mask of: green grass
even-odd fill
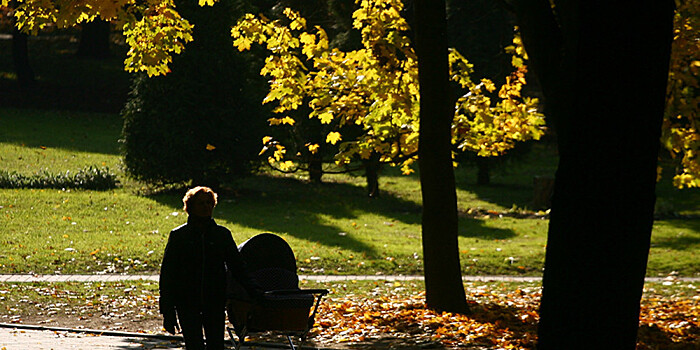
[[[117,173],[123,186],[112,191],[0,189],[0,273],[38,273],[157,272],[169,231],[186,221],[181,202],[182,190],[168,191],[152,194],[138,183],[125,178],[121,169],[118,142],[121,122],[117,115],[79,112],[56,112],[0,108],[0,162],[3,170],[31,174],[43,169],[53,172],[76,171],[86,166],[106,166]],[[380,180],[382,195],[378,200],[366,198],[361,175],[327,176],[325,184],[310,184],[298,176],[255,176],[230,184],[231,189],[221,193],[219,206],[215,209],[214,218],[233,232],[236,242],[240,243],[260,232],[273,232],[285,238],[294,250],[302,273],[349,274],[419,274],[422,270],[420,188],[417,175],[402,176],[394,169],[385,169]],[[556,153],[550,148],[536,146],[531,154],[523,159],[510,161],[494,171],[492,186],[473,186],[476,175],[472,166],[459,166],[456,171],[459,203],[461,214],[459,230],[460,255],[464,274],[540,275],[542,269],[548,221],[540,218],[499,217],[486,211],[517,212],[530,206],[533,175],[552,175],[556,162]],[[648,275],[665,275],[674,271],[686,276],[697,276],[700,272],[696,251],[700,246],[700,218],[659,219],[654,226]],[[700,215],[700,190],[675,190],[662,181],[658,194],[666,214]],[[592,219],[606,213],[590,213]]]

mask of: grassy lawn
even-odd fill
[[[169,231],[186,220],[180,199],[182,190],[148,195],[138,184],[124,177],[120,165],[118,141],[121,123],[117,115],[79,112],[56,112],[3,108],[0,112],[0,163],[4,170],[31,174],[43,169],[53,172],[76,171],[86,166],[107,166],[119,175],[122,186],[112,191],[0,189],[0,273],[40,273],[157,272]],[[259,232],[273,232],[286,238],[296,254],[302,273],[351,274],[419,274],[422,269],[420,230],[420,188],[417,176],[398,176],[393,169],[386,169],[380,180],[383,196],[373,200],[365,197],[362,176],[327,176],[325,184],[313,185],[298,176],[281,177],[265,174],[231,183],[232,189],[221,195],[221,201],[215,212],[215,220],[231,229],[238,244]],[[544,217],[511,215],[527,208],[532,197],[532,178],[536,175],[552,175],[557,156],[550,148],[537,147],[524,159],[511,162],[495,170],[491,186],[474,186],[474,167],[462,165],[456,169],[460,213],[459,242],[464,274],[537,275],[541,273],[548,221]],[[663,181],[659,186],[659,202],[664,213],[682,214],[687,217],[657,220],[654,226],[648,275],[653,276],[674,272],[686,276],[700,276],[697,252],[700,242],[700,190],[677,191]],[[607,213],[590,213],[592,220]]]

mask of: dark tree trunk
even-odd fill
[[[547,246],[540,317],[538,349],[635,349],[639,320],[639,305],[643,287],[653,219],[657,157],[667,78],[672,29],[672,1],[650,1],[646,2],[589,0],[556,2],[556,21],[548,0],[520,1],[518,12],[524,42],[544,91],[549,116],[553,117],[558,138],[560,159],[555,181]]]
[[[110,32],[111,30],[109,22],[99,18],[89,22],[81,24],[82,29],[80,41],[77,54],[80,57],[99,59],[109,57],[110,53]]]
[[[415,0],[415,22],[415,35],[419,66],[420,102],[419,168],[423,203],[422,226],[422,240],[424,259],[426,298],[427,307],[437,310],[455,312],[467,312],[467,307],[459,260],[457,206],[455,181],[451,155],[451,139],[450,130],[452,119],[451,101],[449,97],[446,26],[445,1]]]
[[[490,159],[486,157],[482,157],[476,156],[477,176],[477,185],[490,185]]]
[[[379,161],[379,155],[373,152],[369,159],[364,161],[365,165],[365,174],[367,185],[368,196],[371,198],[375,198],[379,197],[380,193],[378,178],[379,178],[379,170],[381,165]]]
[[[311,155],[309,160],[308,167],[309,178],[311,182],[316,183],[322,183],[323,167],[322,169],[323,163],[323,159],[321,155],[321,151]]]
[[[26,89],[32,86],[35,81],[35,76],[33,71],[29,62],[28,45],[28,35],[19,31],[16,27],[13,27],[12,42],[12,54],[15,71],[20,89]]]

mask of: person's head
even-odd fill
[[[212,216],[213,209],[217,203],[218,196],[210,187],[198,186],[187,191],[183,199],[184,207],[184,211],[190,215],[201,217],[208,217]]]

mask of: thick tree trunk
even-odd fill
[[[445,1],[416,0],[415,5],[416,21],[415,27],[417,52],[419,65],[420,104],[419,168],[423,203],[422,226],[422,239],[424,258],[426,297],[426,303],[429,308],[453,312],[466,312],[467,305],[462,281],[457,238],[458,234],[457,205],[454,172],[452,167],[450,130],[452,115],[449,97]]]
[[[546,0],[540,0],[536,6],[530,2],[519,9],[524,41],[544,90],[550,116],[554,116],[559,145],[560,161],[556,176],[547,246],[540,317],[538,349],[635,349],[640,304],[652,229],[657,156],[667,77],[671,38],[672,1],[616,2],[593,0],[567,2],[557,8],[560,38],[546,33],[547,23],[552,24],[551,8]]]

